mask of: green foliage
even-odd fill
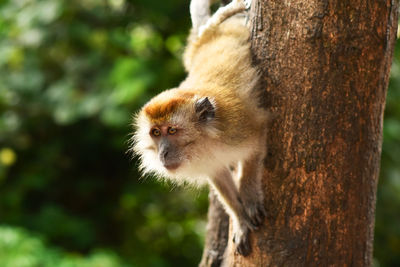
[[[97,248],[112,250],[127,263],[134,266],[190,266],[198,263],[201,253],[207,200],[205,193],[188,192],[157,184],[150,180],[140,181],[131,156],[126,154],[132,113],[159,91],[177,85],[184,75],[179,56],[188,30],[188,3],[180,1],[68,0],[2,0],[0,6],[0,223],[19,226],[42,235],[50,245],[87,256],[87,261],[101,260],[102,254],[86,254]],[[39,249],[49,253],[53,259],[63,258],[62,254],[47,250],[40,241],[35,241]],[[40,261],[42,256],[34,256]]]
[[[205,227],[206,194],[178,189],[156,183],[152,179],[140,180],[135,166],[136,160],[125,154],[130,133],[131,115],[152,96],[161,90],[177,85],[184,76],[180,56],[189,26],[188,1],[134,0],[0,0],[0,224],[0,266],[125,266],[196,266],[200,258]],[[398,45],[387,102],[382,163],[382,172],[378,194],[375,248],[376,261],[383,266],[400,265],[400,230],[399,226],[400,193],[400,66]]]
[[[392,68],[385,113],[384,130],[384,136],[382,152],[381,171],[380,180],[378,185],[376,218],[374,254],[381,266],[400,266],[400,42],[397,42]]]
[[[69,254],[53,248],[47,248],[41,239],[32,235],[21,229],[9,227],[0,226],[0,265],[4,267],[52,267],[56,266],[63,267],[114,267],[127,266],[119,260],[117,256],[113,253],[108,251],[97,251],[86,256],[85,258],[78,254],[69,253]]]

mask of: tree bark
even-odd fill
[[[235,253],[229,237],[227,248],[220,248],[218,253],[225,256],[223,266],[372,266],[372,256],[376,192],[381,152],[383,115],[391,61],[397,30],[398,2],[394,0],[354,0],[350,1],[304,0],[283,1],[253,0],[250,18],[252,25],[252,46],[255,61],[261,68],[265,85],[265,106],[271,113],[273,118],[270,124],[263,182],[266,208],[268,215],[262,228],[251,234],[253,253],[246,258]],[[210,202],[209,227],[205,252],[209,249],[210,239],[218,239],[212,227],[221,227],[214,209],[215,200]],[[203,257],[202,266],[219,266],[207,264]]]
[[[207,234],[205,242],[205,246],[200,266],[204,266],[216,267],[220,266],[223,260],[226,246],[227,246],[229,230],[229,217],[225,211],[222,205],[218,200],[213,190],[210,190],[209,195],[209,200],[210,204],[208,213],[208,217]]]

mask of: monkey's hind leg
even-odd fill
[[[249,0],[247,2],[244,0],[233,0],[227,5],[219,8],[207,21],[207,22],[199,27],[198,36],[200,37],[209,29],[213,28],[221,23],[230,17],[238,13],[245,11],[247,8]]]
[[[192,26],[195,32],[198,32],[200,26],[206,23],[207,21],[210,17],[210,4],[216,0],[192,0],[190,3],[190,13],[192,22]]]

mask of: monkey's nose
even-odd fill
[[[180,165],[180,164],[174,156],[174,153],[170,153],[170,151],[166,150],[164,150],[160,152],[159,156],[160,160],[165,168],[169,170],[173,170],[178,168]]]
[[[172,160],[171,158],[171,154],[166,148],[165,150],[161,150],[159,154],[160,161],[162,162],[164,166],[165,166],[169,165]]]
[[[166,150],[162,151],[161,150],[160,157],[161,160],[164,164],[167,160],[167,159],[169,152]]]

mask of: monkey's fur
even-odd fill
[[[259,81],[257,69],[252,65],[249,40],[249,29],[245,26],[244,17],[232,16],[245,10],[245,3],[240,0],[235,0],[226,6],[220,8],[213,16],[209,17],[209,0],[191,0],[191,11],[193,27],[184,56],[184,64],[188,74],[187,78],[176,88],[165,91],[155,97],[145,105],[135,119],[136,132],[133,138],[133,149],[141,159],[141,168],[146,173],[154,173],[159,177],[172,179],[178,183],[187,182],[198,185],[208,182],[215,191],[232,219],[233,227],[233,240],[239,253],[243,255],[249,254],[251,249],[248,237],[250,231],[256,229],[263,221],[264,216],[263,197],[261,185],[261,174],[265,148],[267,112],[259,106],[259,97],[254,87]]]

